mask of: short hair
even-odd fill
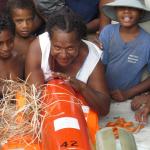
[[[15,35],[15,25],[11,18],[7,15],[5,14],[1,14],[0,17],[0,33],[5,30],[8,30],[14,37]]]
[[[49,17],[46,25],[46,29],[50,35],[52,34],[53,30],[55,27],[60,29],[66,32],[69,32],[76,31],[78,38],[81,39],[85,37],[86,35],[86,25],[80,16],[75,13],[70,9],[68,7],[64,7],[58,11],[54,13]]]
[[[13,10],[17,8],[18,9],[27,9],[32,11],[33,17],[35,16],[35,8],[34,4],[32,0],[8,0],[7,5],[7,11],[10,16],[12,16]]]

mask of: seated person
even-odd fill
[[[21,62],[21,59],[14,49],[14,44],[15,30],[15,26],[13,22],[10,18],[6,16],[6,13],[4,17],[4,15],[0,15],[0,78],[6,80],[8,79],[17,80],[18,78],[23,79],[23,70],[24,68],[20,62]],[[2,83],[0,86],[0,97],[2,97],[2,93],[3,85]]]
[[[106,15],[111,19],[120,22],[117,24],[111,24],[105,27],[101,32],[99,38],[102,43],[104,48],[102,61],[106,68],[106,77],[111,93],[112,98],[118,101],[124,101],[148,90],[149,90],[150,84],[149,86],[150,81],[150,77],[141,82],[141,78],[144,68],[147,67],[147,70],[150,71],[150,45],[149,43],[150,39],[150,35],[141,28],[139,27],[138,22],[144,22],[150,19],[150,13],[147,9],[140,1],[132,0],[128,0],[128,2],[120,0],[115,1],[107,4],[103,6],[103,10]]]

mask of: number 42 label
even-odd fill
[[[71,141],[65,141],[59,146],[62,147],[78,147],[78,142],[73,140]]]

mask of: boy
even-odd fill
[[[30,0],[8,0],[7,7],[8,12],[14,22],[16,26],[15,44],[15,49],[21,56],[24,62],[29,45],[34,38],[33,34],[32,36],[33,27],[35,12],[34,5],[32,1]]]
[[[23,79],[23,68],[21,64],[20,63],[20,58],[17,54],[13,49],[14,49],[14,42],[15,30],[15,26],[11,20],[6,16],[0,16],[0,78],[3,79],[10,79],[17,80],[15,79],[19,78]],[[0,87],[0,97],[2,97],[3,84],[1,82]]]
[[[146,8],[140,1],[136,0],[117,0],[115,1],[104,5],[103,10],[106,15],[111,19],[119,22],[119,24],[109,25],[104,28],[100,34],[99,38],[103,45],[104,51],[102,61],[106,66],[106,76],[107,80],[111,93],[112,98],[118,101],[124,101],[137,95],[147,90],[150,86],[150,78],[148,78],[142,82],[140,82],[142,73],[145,66],[147,66],[148,71],[150,71],[150,45],[149,43],[150,39],[150,35],[143,30],[143,29],[138,26],[138,23],[150,20],[150,11],[146,9]]]

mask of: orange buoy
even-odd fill
[[[37,144],[39,143],[34,141],[34,143],[30,143],[33,139],[32,140],[31,136],[25,136],[27,137],[23,137],[22,139],[19,138],[18,140],[17,137],[15,137],[11,139],[8,141],[7,142],[7,143],[2,146],[2,150],[41,150],[40,145],[41,144]]]
[[[46,110],[45,110],[48,114],[44,120],[43,124],[42,133],[42,149],[47,150],[66,150],[70,149],[77,150],[91,150],[90,140],[88,132],[87,125],[82,109],[80,100],[76,97],[76,93],[72,88],[72,87],[65,83],[61,80],[60,79],[57,79],[49,81],[45,89],[44,94],[43,102],[47,105]]]

